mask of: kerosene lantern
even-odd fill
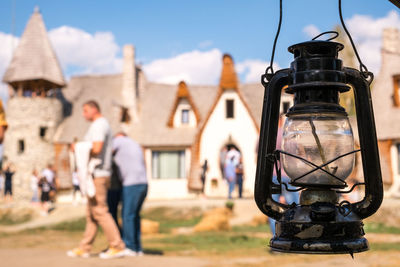
[[[270,242],[271,249],[280,252],[329,254],[334,253],[353,253],[368,250],[368,241],[363,237],[364,233],[362,219],[370,216],[376,212],[383,200],[383,191],[375,126],[369,84],[366,74],[355,69],[343,67],[338,55],[339,51],[343,49],[343,45],[337,42],[312,40],[294,45],[287,49],[295,56],[290,68],[280,70],[272,75],[268,74],[263,75],[262,80],[265,90],[260,136],[255,191],[255,201],[262,212],[276,220],[276,233]],[[355,187],[349,188],[346,179],[353,170],[355,153],[361,153],[364,178],[365,195],[361,201],[354,203],[339,200],[340,194],[350,193]],[[354,91],[360,150],[355,149],[352,129],[345,109],[339,105],[339,94],[349,90],[351,85]],[[276,143],[281,93],[286,86],[286,92],[294,95],[294,105],[288,110],[283,131],[282,148],[276,149]],[[291,203],[285,204],[273,200],[272,195],[281,193],[283,185],[288,190],[300,191],[300,204]],[[291,180],[289,184],[297,188],[292,190],[279,177],[282,166]],[[278,177],[278,184],[272,180],[274,168]]]

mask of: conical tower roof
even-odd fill
[[[46,28],[38,8],[35,8],[34,12],[27,24],[25,30],[15,51],[14,52],[11,62],[3,77],[3,81],[14,86],[19,83],[28,83],[33,81],[36,82],[46,89],[61,87],[65,86],[64,78],[58,61],[54,51],[48,38]]]

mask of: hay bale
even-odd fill
[[[160,223],[155,221],[153,221],[146,219],[142,219],[141,222],[141,230],[142,234],[155,234],[159,233]]]
[[[219,231],[225,231],[231,229],[230,225],[229,220],[232,215],[232,213],[229,209],[225,208],[216,208],[214,209],[206,212],[201,220],[194,228],[194,232],[198,232]]]
[[[233,216],[233,211],[225,207],[219,207],[221,208],[216,208],[209,210],[205,212],[204,211],[203,217],[211,216],[216,215],[221,215],[225,216],[229,218]]]
[[[250,223],[251,227],[252,226],[264,225],[267,224],[268,220],[268,217],[267,216],[263,214],[258,214],[260,215],[255,215],[252,219]]]

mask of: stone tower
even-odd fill
[[[34,12],[29,20],[22,36],[3,78],[4,82],[8,83],[10,90],[10,98],[7,105],[6,113],[9,126],[4,141],[4,161],[13,163],[17,170],[13,180],[13,194],[16,199],[27,199],[31,198],[30,181],[31,173],[35,167],[39,171],[54,160],[54,152],[53,137],[57,127],[63,119],[62,103],[55,97],[56,91],[65,86],[65,83],[60,66],[49,40],[42,16],[36,7]]]

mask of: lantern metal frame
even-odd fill
[[[276,46],[282,23],[282,0],[280,0],[279,24],[273,45],[270,64],[261,78],[261,82],[265,89],[264,96],[258,153],[254,196],[257,205],[264,214],[276,220],[276,234],[270,241],[271,250],[283,252],[321,254],[348,253],[362,252],[369,249],[368,241],[363,237],[364,233],[362,220],[374,214],[381,205],[383,198],[383,187],[370,87],[374,76],[362,62],[349,32],[344,22],[342,12],[342,1],[338,0],[339,15],[342,26],[348,37],[359,64],[359,70],[342,66],[342,62],[338,58],[338,53],[344,46],[330,41],[338,36],[337,32],[330,31],[322,33],[310,41],[289,47],[289,51],[295,55],[295,59],[290,68],[280,70],[274,73],[273,66]],[[342,190],[348,186],[344,180],[327,171],[327,175],[344,182],[338,186],[301,183],[296,183],[296,177],[292,177],[290,184],[298,187],[294,190],[281,181],[280,153],[295,157],[314,167],[309,173],[323,168],[327,163],[318,166],[300,157],[276,148],[281,92],[286,87],[286,92],[295,94],[295,106],[289,109],[289,113],[309,114],[315,112],[315,118],[327,112],[348,115],[339,104],[339,92],[349,91],[351,85],[353,89],[355,103],[360,149],[351,151],[328,161],[332,162],[342,157],[357,152],[361,152],[364,182],[354,184],[350,189]],[[300,205],[293,203],[286,204],[275,201],[271,195],[282,193],[282,186],[288,191],[301,191]],[[339,194],[349,193],[359,185],[364,185],[364,198],[354,204],[347,201],[338,202]],[[315,41],[321,36],[328,33],[336,35],[325,41]],[[278,185],[272,181],[274,168],[277,175]],[[313,134],[318,144],[314,125]]]
[[[277,235],[269,242],[272,250],[284,252],[307,253],[351,253],[364,251],[368,249],[368,241],[363,237],[364,233],[362,219],[366,218],[375,213],[381,204],[383,197],[383,188],[372,103],[369,85],[362,72],[351,68],[340,68],[341,77],[339,83],[333,85],[331,81],[324,81],[323,69],[310,71],[323,80],[293,82],[296,76],[295,64],[291,63],[293,68],[280,70],[272,76],[263,75],[262,80],[265,90],[261,124],[255,187],[255,200],[260,210],[266,215],[277,220]],[[360,201],[355,203],[343,202],[339,204],[316,203],[309,205],[284,204],[273,200],[272,195],[281,193],[282,183],[274,184],[272,180],[274,167],[276,169],[276,143],[281,93],[284,86],[289,86],[286,90],[290,92],[295,87],[309,86],[313,88],[300,90],[313,90],[326,87],[333,88],[338,91],[347,84],[352,86],[354,94],[361,154],[364,177],[365,193],[364,198]],[[330,41],[311,41],[299,45],[332,45]],[[351,191],[357,184],[348,191],[337,191],[343,193]],[[322,109],[324,108],[323,104],[319,103]]]

